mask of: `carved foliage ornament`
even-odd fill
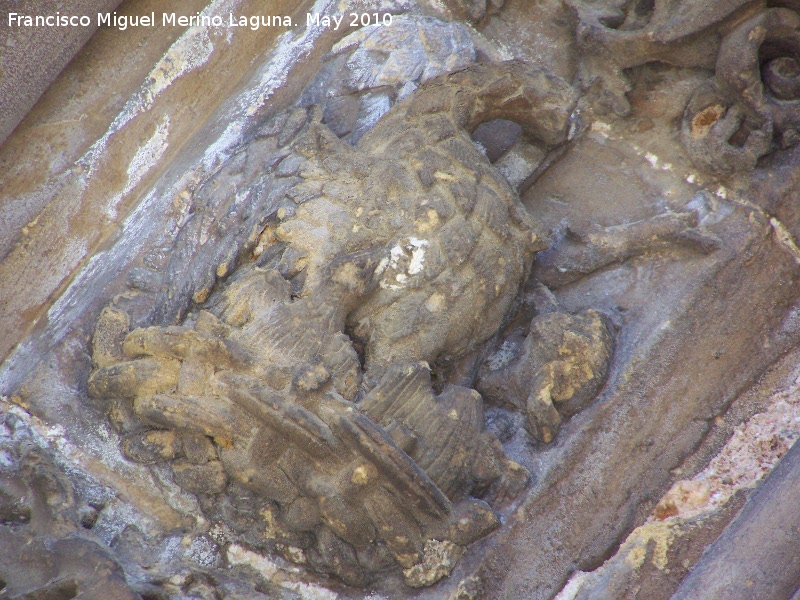
[[[629,107],[625,94],[630,88],[623,72],[629,68],[657,61],[680,67],[696,67],[714,70],[714,77],[695,91],[687,106],[682,128],[683,142],[692,160],[703,169],[721,175],[753,169],[758,159],[775,149],[786,149],[800,141],[800,6],[796,0],[781,0],[754,4],[743,0],[713,3],[627,0],[600,3],[581,0],[569,0],[579,17],[578,40],[583,53],[580,78],[584,87],[599,86],[604,103],[620,115],[627,114]]]

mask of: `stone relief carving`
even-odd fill
[[[760,12],[735,27],[723,40],[716,62],[714,80],[698,88],[687,107],[682,130],[684,145],[695,162],[714,173],[731,173],[755,168],[757,160],[775,148],[786,149],[800,141],[798,130],[800,123],[800,98],[798,84],[800,45],[800,14],[787,8],[770,8]]]
[[[101,311],[92,331],[88,395],[105,409],[126,458],[156,470],[194,498],[220,545],[236,544],[336,578],[354,588],[368,587],[398,571],[409,588],[425,588],[447,579],[469,547],[495,532],[538,483],[514,443],[547,453],[563,424],[601,395],[613,370],[618,339],[632,323],[617,312],[565,304],[554,295],[594,273],[677,249],[681,256],[707,257],[730,250],[715,226],[734,210],[700,194],[685,206],[612,225],[588,224],[576,213],[554,230],[524,207],[519,195],[591,129],[591,118],[609,111],[622,118],[629,113],[630,71],[655,62],[692,70],[693,87],[673,131],[691,161],[708,177],[733,178],[753,171],[766,156],[784,157],[797,145],[800,122],[800,23],[796,3],[594,2],[568,1],[576,17],[580,66],[574,86],[539,66],[487,56],[464,26],[428,17],[396,17],[396,29],[366,28],[338,43],[294,105],[258,125],[200,185],[176,200],[184,214],[171,247],[151,249],[129,274],[127,289]],[[39,592],[67,595],[88,585],[84,570],[63,557],[74,552],[103,567],[102,590],[124,590],[124,574],[112,555],[81,538],[51,546],[25,529],[33,513],[19,498],[35,478],[23,471],[1,480],[0,523],[16,529],[2,544],[32,543],[41,572]],[[501,11],[502,3],[459,3],[460,13],[476,23]],[[227,584],[246,596],[251,589],[200,577],[192,585],[210,598]],[[456,598],[480,598],[479,576],[459,582]],[[70,501],[67,523],[83,519]]]
[[[618,114],[626,115],[630,108],[625,94],[631,89],[623,70],[651,62],[664,62],[675,66],[714,69],[714,78],[696,89],[687,106],[682,129],[682,139],[688,153],[698,166],[715,174],[727,174],[754,168],[757,160],[776,147],[786,149],[798,142],[798,39],[800,26],[796,3],[779,1],[754,4],[745,2],[720,3],[624,2],[592,3],[578,0],[569,2],[579,16],[578,39],[584,52],[581,77],[584,88],[598,87],[602,103]]]
[[[470,495],[501,502],[515,498],[527,483],[528,471],[506,456],[496,438],[485,430],[482,399],[475,391],[453,384],[445,374],[435,394],[429,365],[456,363],[494,335],[509,314],[536,251],[546,247],[542,231],[467,134],[481,123],[501,117],[519,122],[547,148],[565,141],[576,95],[566,82],[520,63],[476,65],[430,81],[381,119],[353,149],[320,124],[315,110],[295,109],[268,124],[199,195],[236,170],[244,173],[243,189],[272,171],[285,183],[264,200],[256,187],[248,191],[260,201],[259,233],[226,248],[200,248],[197,262],[180,265],[187,275],[168,282],[156,320],[189,295],[197,301],[207,297],[215,280],[242,263],[223,291],[212,295],[183,325],[141,328],[128,333],[127,314],[106,308],[95,331],[89,393],[96,398],[131,398],[133,415],[148,428],[141,432],[126,403],[115,404],[118,430],[128,434],[122,447],[129,457],[144,462],[172,461],[173,477],[180,486],[207,499],[209,515],[241,533],[254,529],[322,571],[331,571],[351,585],[364,585],[369,574],[397,561],[411,586],[430,585],[448,572],[463,547],[497,527],[499,521],[487,504]],[[569,385],[587,402],[586,381],[602,384],[612,339],[599,315],[587,321],[564,319],[542,332],[540,344],[574,329],[590,348],[572,344],[573,362],[538,359],[552,373],[542,384],[558,401],[570,398]],[[554,403],[542,393],[530,411],[532,426],[552,439]],[[235,498],[256,494],[259,509],[238,507]]]
[[[462,548],[499,526],[498,517],[477,496],[494,502],[515,499],[528,481],[528,471],[506,456],[495,436],[485,430],[482,399],[472,387],[481,347],[511,318],[515,299],[538,250],[546,249],[545,235],[513,191],[467,136],[481,124],[499,119],[518,122],[545,153],[566,140],[577,95],[566,82],[521,63],[477,64],[428,82],[384,116],[351,147],[318,122],[319,111],[296,109],[271,121],[196,195],[228,193],[230,177],[238,177],[237,196],[254,198],[250,222],[259,223],[244,239],[173,254],[168,270],[176,275],[160,293],[154,320],[183,315],[189,298],[204,305],[179,326],[142,327],[127,334],[127,315],[107,308],[97,325],[89,392],[95,398],[127,398],[133,403],[116,403],[117,428],[127,435],[122,448],[130,458],[148,463],[171,460],[173,477],[181,487],[206,499],[207,515],[239,531],[258,529],[293,557],[360,587],[370,574],[396,561],[413,587],[432,584],[450,571]],[[594,310],[574,316],[558,312],[551,298],[546,307],[530,306],[536,315],[514,353],[511,342],[487,361],[478,389],[493,401],[525,412],[530,433],[543,442],[552,441],[562,420],[585,406],[604,385],[613,346],[612,326]],[[593,258],[574,261],[579,275],[663,243],[702,237],[686,212],[583,237]],[[235,498],[256,493],[263,522],[242,517]],[[202,220],[187,224],[178,246],[194,242]],[[216,281],[235,270],[225,290],[212,294]],[[430,365],[434,366],[439,394],[434,393]]]

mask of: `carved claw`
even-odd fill
[[[649,251],[664,249],[677,245],[689,245],[705,254],[712,252],[721,246],[721,240],[698,225],[698,214],[693,211],[674,213],[670,212],[630,224],[602,228],[593,225],[580,229],[569,229],[567,237],[547,251],[539,253],[534,268],[534,274],[542,283],[554,289],[572,282],[612,264],[619,263]]]
[[[531,393],[526,402],[527,422],[527,427],[533,438],[544,443],[552,442],[561,425],[563,419],[555,407],[551,396],[552,382],[543,385],[540,381],[535,387],[535,391]]]
[[[529,431],[534,438],[547,444],[553,440],[563,420],[586,406],[601,390],[607,376],[614,345],[612,333],[603,316],[595,310],[588,310],[576,315],[571,315],[561,312],[552,312],[537,316],[533,320],[518,357],[507,362],[498,361],[491,357],[483,366],[479,375],[478,388],[487,398],[495,402],[510,403],[527,414]]]

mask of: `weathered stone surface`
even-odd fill
[[[0,455],[2,459],[0,474],[0,576],[3,594],[10,598],[72,598],[80,595],[87,598],[115,597],[124,600],[141,598],[128,584],[125,574],[117,561],[92,530],[96,524],[97,512],[108,500],[108,494],[98,490],[76,489],[44,449],[38,447],[31,432],[20,417],[4,410],[0,415]]]
[[[796,512],[791,499],[796,497],[797,456],[800,452],[800,446],[794,446],[776,468],[750,497],[741,512],[716,541],[710,545],[704,555],[673,596],[677,600],[700,597],[710,599],[734,597],[744,598],[791,597],[800,585],[800,567],[796,552],[798,530]]]
[[[400,104],[351,148],[311,118],[299,128],[294,123],[300,108],[280,116],[262,130],[278,139],[275,151],[286,154],[271,176],[269,170],[240,185],[273,187],[280,178],[289,183],[265,201],[254,193],[247,224],[232,228],[222,252],[201,243],[198,233],[221,225],[210,210],[184,227],[150,320],[182,319],[192,303],[208,298],[208,311],[188,315],[189,325],[137,328],[121,339],[117,309],[104,309],[93,334],[101,353],[87,386],[95,398],[130,397],[134,413],[149,427],[165,427],[214,440],[220,460],[196,465],[179,457],[174,433],[154,431],[127,439],[126,456],[141,462],[171,462],[174,481],[188,492],[210,496],[224,492],[228,480],[277,504],[267,542],[291,537],[298,528],[311,536],[316,569],[333,573],[351,585],[365,585],[369,576],[355,554],[372,544],[385,545],[401,566],[411,587],[429,585],[450,572],[463,548],[439,556],[436,544],[451,544],[449,528],[462,547],[487,534],[500,523],[487,505],[467,499],[475,494],[505,501],[517,497],[527,482],[527,471],[505,456],[499,443],[485,428],[481,397],[471,390],[450,385],[436,398],[426,362],[452,362],[470,353],[497,331],[510,309],[534,252],[546,243],[512,191],[492,172],[490,164],[470,142],[466,132],[494,116],[517,119],[548,145],[564,139],[575,96],[564,82],[517,63],[475,66],[429,82]],[[246,146],[195,195],[202,198],[230,186],[250,157]],[[264,264],[244,254],[266,235],[286,249]],[[296,186],[321,190],[306,201],[283,201]],[[453,194],[453,183],[477,181],[472,200]],[[238,266],[229,286],[209,297],[217,280]],[[364,380],[353,340],[364,348]],[[291,514],[302,499],[311,500],[298,515]],[[119,356],[119,363],[101,366],[108,355]],[[472,231],[472,244],[453,243]],[[565,371],[559,376],[567,386],[575,376]],[[280,167],[294,157],[296,165],[290,172]],[[452,507],[451,502],[469,502],[472,509]],[[408,137],[417,143],[400,151]]]
[[[687,107],[683,128],[683,139],[689,153],[697,163],[715,172],[722,173],[753,169],[758,159],[777,146],[785,149],[800,142],[800,94],[796,82],[800,79],[796,57],[800,51],[800,14],[787,8],[766,9],[735,27],[723,40],[717,60],[714,82],[698,89]]]
[[[392,12],[397,28],[324,28],[211,30],[100,32],[1,151],[4,164],[0,265],[4,354],[20,342],[0,368],[2,408],[33,432],[35,453],[76,500],[25,539],[50,570],[31,567],[27,591],[67,595],[84,585],[86,564],[105,574],[101,583],[148,597],[505,598],[668,597],[743,501],[746,488],[702,518],[680,512],[703,501],[712,484],[693,480],[741,423],[766,406],[750,388],[766,368],[796,344],[797,207],[796,2],[539,2],[407,2],[348,6],[322,1],[274,10],[331,14],[344,10]],[[0,496],[2,531],[28,532],[37,512],[12,489]],[[195,3],[190,10],[258,12],[254,2]],[[761,428],[757,447],[785,451],[793,438]],[[44,497],[32,471],[14,467],[3,474]],[[767,377],[757,384],[781,392],[795,385]],[[576,568],[585,572],[582,590],[565,583]],[[538,68],[491,65],[516,56]],[[741,543],[755,566],[766,551]],[[86,92],[93,80],[107,93],[102,101]],[[84,556],[78,568],[55,548]]]

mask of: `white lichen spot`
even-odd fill
[[[575,137],[578,132],[578,125],[577,121],[571,121],[570,124],[567,136],[567,140],[572,141]]]
[[[278,583],[284,588],[294,591],[304,600],[336,600],[340,597],[334,592],[315,585],[299,582],[285,580],[286,576],[299,572],[294,569],[288,570],[280,567],[270,559],[247,549],[237,544],[231,544],[227,551],[227,558],[230,565],[242,565],[249,566],[261,575],[264,579]],[[301,562],[306,561],[301,549],[289,547],[289,552]]]
[[[575,571],[570,577],[566,585],[554,599],[555,600],[575,600],[582,587],[590,573],[582,571]]]
[[[508,340],[505,340],[498,350],[488,357],[486,364],[491,371],[496,371],[504,368],[510,364],[519,354],[519,350],[518,345]]]
[[[611,126],[605,122],[599,121],[594,121],[591,125],[591,131],[598,133],[604,136],[608,136],[611,132]]]
[[[227,554],[227,558],[230,565],[244,565],[250,567],[260,574],[266,579],[269,580],[280,570],[277,564],[266,557],[249,550],[237,544],[232,544],[228,547]]]
[[[198,68],[207,62],[214,50],[214,46],[209,38],[207,29],[203,27],[191,27],[174,43],[151,72],[148,79],[151,83],[144,91],[144,97],[146,105],[152,104],[153,100],[179,78],[189,72]],[[202,12],[207,14],[214,4],[214,2]]]
[[[506,179],[512,187],[516,188],[533,173],[540,161],[536,159],[541,157],[535,157],[523,155],[513,148],[496,162],[495,166]]]
[[[393,280],[398,283],[391,283],[384,278],[379,284],[382,288],[396,290],[401,289],[407,284],[409,277],[420,273],[424,270],[425,248],[428,244],[428,240],[421,240],[412,236],[405,240],[401,240],[391,248],[389,257],[381,260],[376,269],[376,274],[380,275],[390,270],[394,275]]]
[[[411,261],[408,268],[408,273],[411,275],[421,273],[424,267],[425,247],[429,244],[427,240],[419,240],[415,237],[410,238],[410,243],[413,248],[411,257]]]
[[[186,553],[191,560],[200,566],[206,568],[213,568],[219,559],[218,546],[212,541],[204,536],[200,536],[191,541]]]
[[[332,591],[316,585],[299,582],[292,582],[290,583],[281,583],[282,586],[295,592],[304,600],[339,600],[339,595]]]
[[[137,151],[133,157],[127,169],[128,181],[126,187],[126,193],[130,191],[155,164],[165,151],[168,145],[169,125],[169,118],[167,115],[162,122],[158,125],[152,137],[142,146]]]
[[[300,548],[289,546],[286,551],[292,561],[297,564],[306,564],[307,560],[304,551]]]
[[[389,266],[389,258],[384,256],[379,262],[375,270],[375,274],[378,276],[382,275]]]
[[[123,190],[113,196],[110,200],[106,210],[107,217],[113,222],[117,217],[117,208],[122,199],[134,189],[158,162],[168,148],[169,127],[170,123],[168,114],[156,127],[155,132],[143,145],[139,147],[129,163],[127,170],[127,181]]]

